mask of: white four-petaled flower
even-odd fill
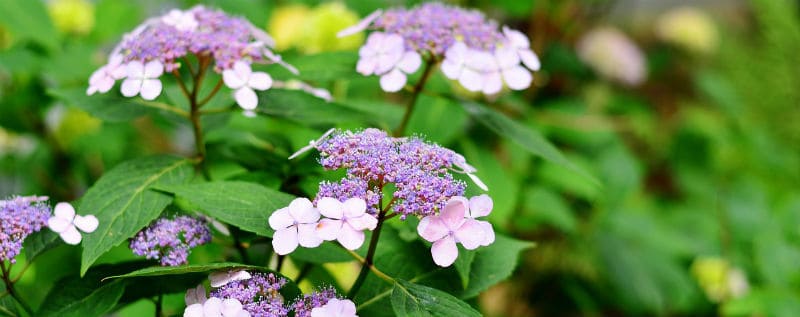
[[[187,306],[183,315],[185,317],[251,317],[250,313],[243,309],[243,305],[239,300],[230,298],[223,300],[215,297],[211,297],[201,303],[195,303]]]
[[[457,243],[461,243],[465,249],[472,250],[481,246],[490,244],[488,237],[487,227],[470,217],[469,208],[469,202],[463,197],[457,196],[450,199],[439,215],[427,216],[420,221],[417,230],[420,236],[432,243],[431,253],[434,261],[437,265],[444,267],[452,265],[458,255]],[[485,209],[485,204],[476,206]],[[482,214],[483,209],[474,215]],[[492,243],[494,234],[492,230]]]
[[[109,59],[108,63],[97,70],[92,74],[89,80],[89,86],[87,90],[87,95],[92,95],[96,92],[104,93],[109,91],[113,86],[116,80],[123,79],[126,75],[126,65],[122,64],[123,56],[119,54],[114,54]]]
[[[162,22],[168,25],[170,25],[181,31],[193,31],[198,27],[198,22],[195,18],[194,13],[190,11],[182,11],[177,9],[173,9],[167,14],[162,17]]]
[[[56,205],[54,209],[54,215],[48,219],[48,227],[53,231],[59,234],[66,244],[78,245],[82,239],[81,234],[78,230],[88,233],[94,232],[98,226],[98,219],[92,215],[81,216],[76,214],[75,210],[71,204],[65,202],[61,202]]]
[[[316,228],[318,236],[326,241],[336,240],[347,249],[352,250],[358,249],[363,244],[365,237],[363,230],[374,230],[377,224],[377,219],[373,216],[366,213],[366,204],[364,200],[360,198],[350,198],[343,203],[336,199],[328,197],[324,197],[319,200],[317,204],[317,208],[321,214],[328,218],[320,220]]]
[[[272,85],[272,79],[267,73],[261,72],[253,72],[249,64],[241,60],[234,63],[233,67],[223,71],[223,81],[229,88],[234,89],[234,97],[238,105],[247,111],[253,111],[257,106],[258,98],[254,90],[268,90]]]
[[[132,61],[128,63],[126,67],[127,77],[123,82],[121,86],[121,91],[124,96],[128,97],[132,97],[140,94],[143,99],[148,100],[153,100],[162,92],[162,84],[158,78],[163,74],[164,68],[163,64],[157,60],[152,60],[145,64],[141,61]]]
[[[295,250],[298,245],[308,248],[313,248],[319,246],[323,240],[317,236],[315,231],[320,215],[319,211],[314,207],[311,201],[306,198],[295,198],[288,207],[276,210],[268,219],[270,227],[275,231],[272,242],[273,248],[278,255],[285,255]]]
[[[320,307],[313,308],[311,312],[311,317],[357,317],[355,304],[351,301],[346,299],[342,299],[332,298],[324,305]]]
[[[357,71],[364,75],[381,75],[380,84],[383,90],[389,92],[395,92],[400,90],[405,84],[407,80],[406,74],[414,73],[421,65],[421,57],[417,52],[405,49],[404,40],[399,34],[390,34],[379,32],[373,32],[368,38],[366,43],[359,51],[359,60],[357,64]]]

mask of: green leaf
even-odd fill
[[[475,257],[476,251],[472,250],[467,250],[462,247],[459,247],[459,254],[453,266],[455,267],[460,277],[463,289],[466,289],[469,284],[469,280],[471,268]]]
[[[330,81],[340,79],[361,76],[355,72],[358,56],[356,52],[348,51],[340,51],[336,52],[327,52],[311,55],[302,55],[286,59],[288,63],[298,68],[299,74],[295,75],[290,73],[281,67],[276,73],[283,74],[287,78],[298,78],[315,82],[324,81]]]
[[[370,118],[361,111],[349,106],[335,102],[329,102],[299,90],[277,89],[270,89],[259,93],[259,106],[257,111],[267,115],[285,118],[305,125],[326,124],[346,122],[363,122]]]
[[[15,317],[19,316],[19,313],[16,304],[14,300],[11,296],[6,296],[1,298],[0,299],[0,317]]]
[[[461,133],[463,133],[468,117],[464,110],[456,103],[449,99],[421,95],[418,101],[418,105],[414,108],[406,130],[406,135],[411,135],[417,133],[425,135],[427,139],[442,144],[448,144]]]
[[[30,235],[23,241],[23,248],[25,252],[26,261],[31,262],[42,253],[61,244],[58,234],[44,227],[43,230]]]
[[[114,91],[103,94],[99,93],[91,96],[87,96],[84,88],[72,88],[68,89],[49,89],[47,93],[56,98],[64,100],[66,104],[74,106],[79,108],[102,120],[112,122],[126,122],[144,115],[157,112],[159,110],[170,112],[177,115],[184,116],[188,116],[183,110],[155,101],[147,101],[136,98],[125,98],[118,95]]]
[[[135,234],[157,217],[173,199],[168,195],[150,190],[150,186],[185,183],[193,176],[193,170],[189,160],[170,156],[158,156],[137,159],[120,164],[102,176],[86,193],[77,209],[80,214],[93,214],[99,219],[99,226],[95,232],[84,235],[81,274],[85,273],[92,264],[104,253]]]
[[[467,316],[482,316],[481,314],[466,303],[445,292],[432,288],[397,279],[391,295],[392,308],[397,316],[456,316],[460,317]]]
[[[0,25],[4,26],[13,34],[14,38],[25,39],[30,39],[42,45],[50,50],[54,50],[58,48],[58,37],[42,1],[30,1],[0,0],[0,12],[3,12],[3,17],[0,21]]]
[[[263,267],[228,262],[222,263],[200,264],[195,264],[170,267],[172,266],[160,266],[143,268],[129,273],[118,275],[108,276],[102,280],[115,279],[122,279],[138,277],[148,277],[163,276],[178,275],[192,273],[206,273],[223,270],[240,270],[242,269],[263,271]]]
[[[160,185],[155,188],[172,193],[188,201],[208,215],[224,222],[237,226],[243,230],[252,232],[264,236],[271,237],[273,232],[268,224],[268,217],[276,210],[288,206],[294,196],[253,183],[238,181],[221,181],[207,183]]]
[[[121,266],[117,265],[103,265],[93,269],[82,278],[76,275],[66,277],[58,281],[47,295],[41,307],[35,316],[101,316],[109,312],[117,303],[122,296],[125,289],[125,283],[121,281],[101,282],[100,279],[109,272],[116,272],[120,267],[128,266],[127,262]]]
[[[594,177],[565,158],[563,154],[536,130],[525,126],[490,108],[474,102],[464,101],[462,104],[469,114],[482,124],[500,135],[510,139],[530,152],[556,164],[561,165],[582,176],[596,185],[600,184]]]
[[[488,246],[477,249],[471,266],[469,282],[465,290],[458,296],[464,299],[476,296],[493,285],[508,278],[516,267],[520,252],[535,245],[531,242],[517,240],[498,234],[494,243]]]

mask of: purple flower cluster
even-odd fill
[[[229,16],[222,11],[212,10],[202,6],[196,6],[186,11],[175,10],[164,16],[148,20],[126,36],[113,53],[123,53],[125,63],[136,60],[159,60],[169,72],[180,65],[175,60],[189,54],[208,55],[214,58],[217,72],[231,68],[236,61],[247,58],[255,62],[266,60],[262,50],[273,41],[262,31],[243,18]]]
[[[245,310],[255,317],[260,316],[287,316],[290,309],[283,305],[283,298],[279,293],[280,288],[288,282],[284,278],[278,277],[271,273],[253,273],[250,279],[234,281],[230,282],[215,290],[211,291],[210,296],[222,299],[232,298],[241,302]]]
[[[441,55],[457,40],[461,40],[471,48],[487,50],[491,50],[505,39],[498,29],[498,25],[495,21],[487,20],[484,14],[476,10],[469,10],[437,3],[426,3],[411,9],[396,8],[388,10],[374,21],[373,28],[389,33],[399,34],[403,37],[408,48],[420,52],[426,51],[436,55]]]
[[[299,297],[292,306],[292,308],[295,313],[295,317],[311,317],[311,311],[315,308],[321,307],[327,304],[329,300],[337,298],[336,291],[331,287],[323,288],[317,291],[314,291],[310,294],[304,294],[300,299]]]
[[[48,197],[27,196],[29,197],[16,197],[6,200],[0,200],[0,261],[7,260],[15,264],[15,257],[19,254],[24,239],[32,233],[40,230],[46,223],[51,214],[51,207],[45,203]]]
[[[357,71],[364,75],[381,75],[381,87],[388,92],[398,92],[406,83],[408,74],[414,73],[420,67],[420,56],[429,56],[429,62],[442,61],[441,70],[447,78],[456,80],[467,90],[491,95],[499,93],[504,85],[513,90],[521,90],[529,87],[533,79],[530,71],[537,71],[540,66],[538,58],[530,48],[530,43],[526,35],[504,26],[501,31],[497,22],[488,19],[480,12],[437,3],[425,3],[411,9],[390,9],[385,12],[377,11],[355,25],[339,32],[339,36],[345,36],[369,29],[374,30],[360,50]]]
[[[162,266],[177,266],[187,263],[187,258],[191,248],[211,242],[211,233],[207,223],[204,219],[185,216],[180,216],[173,219],[161,218],[156,221],[146,228],[136,234],[130,241],[130,247],[134,254],[144,256],[148,259],[155,259],[159,260]]]
[[[326,169],[331,170],[343,168],[347,170],[347,176],[338,183],[321,182],[317,198],[332,197],[342,201],[354,197],[365,199],[368,205],[368,212],[374,215],[378,213],[378,203],[387,184],[394,184],[395,189],[392,195],[393,211],[401,213],[403,218],[410,214],[424,216],[436,214],[452,196],[463,195],[466,184],[456,179],[449,173],[463,161],[463,157],[453,151],[425,141],[417,137],[394,138],[377,129],[367,129],[358,133],[337,131],[328,138],[314,145],[321,153],[320,164]]]
[[[288,281],[271,273],[251,272],[252,278],[232,281],[210,292],[209,298],[234,299],[242,304],[243,309],[255,317],[263,316],[267,317],[288,316],[290,312],[294,310],[294,317],[310,317],[313,309],[326,305],[330,299],[338,298],[334,288],[326,288],[304,295],[291,304],[284,304],[284,299],[279,291]]]

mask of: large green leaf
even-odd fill
[[[48,49],[53,50],[58,49],[58,37],[45,8],[43,2],[37,1],[0,0],[0,10],[3,16],[0,20],[0,25],[4,26],[13,34],[14,38],[25,39],[30,39],[42,45]]]
[[[361,111],[349,106],[335,102],[328,102],[305,92],[299,90],[277,89],[271,89],[259,93],[259,106],[257,111],[264,114],[284,118],[307,125],[346,122],[362,122],[369,119],[367,115]]]
[[[482,247],[478,249],[474,256],[469,274],[470,278],[466,288],[460,295],[461,298],[470,298],[476,296],[493,285],[508,278],[516,267],[518,260],[521,251],[534,246],[532,242],[521,241],[497,234],[494,243],[486,247]]]
[[[469,316],[482,316],[481,314],[466,303],[440,290],[397,279],[391,297],[392,308],[397,316],[456,316],[460,317]]]
[[[286,207],[294,197],[290,195],[253,183],[238,181],[221,181],[217,182],[190,184],[181,184],[159,185],[157,189],[172,193],[188,201],[208,215],[247,231],[253,232],[260,235],[271,237],[273,232],[268,224],[268,219],[272,212],[280,208]]]
[[[111,122],[126,122],[144,115],[160,111],[167,111],[180,116],[186,116],[185,111],[167,105],[156,101],[146,101],[136,97],[132,98],[126,98],[119,95],[113,91],[103,94],[99,93],[91,96],[87,96],[84,88],[72,88],[68,89],[51,89],[46,92],[56,98],[64,100],[66,104],[77,107],[100,119]]]
[[[314,248],[298,248],[290,254],[291,258],[306,262],[322,264],[322,263],[345,262],[354,261],[353,257],[341,247],[334,244],[338,242],[325,242],[318,247]]]
[[[91,269],[85,276],[71,275],[58,280],[47,295],[36,316],[74,316],[78,317],[89,316],[99,316],[104,315],[114,308],[125,290],[125,282],[120,280],[102,282],[101,279],[105,276],[122,272],[132,269],[140,268],[148,263],[138,261],[111,265],[101,265]]]
[[[341,51],[337,52],[327,52],[311,55],[301,55],[287,59],[287,62],[296,67],[300,71],[298,75],[291,74],[283,69],[277,70],[278,76],[284,75],[288,78],[298,78],[315,82],[324,81],[328,81],[359,76],[362,76],[355,72],[356,64],[358,57],[357,53],[348,51]]]
[[[169,195],[151,190],[150,187],[159,184],[178,184],[187,182],[193,176],[193,169],[189,160],[170,156],[157,156],[137,159],[123,163],[103,175],[86,193],[77,209],[80,214],[93,214],[99,219],[99,226],[94,233],[84,235],[81,274],[85,273],[98,258],[113,247],[131,237],[157,217],[172,200]]]
[[[14,317],[19,316],[19,313],[13,298],[10,296],[7,296],[0,298],[0,317]]]
[[[30,262],[42,253],[52,248],[61,244],[58,234],[57,234],[50,230],[45,229],[28,236],[23,243],[23,249],[25,253],[26,260]]]
[[[481,123],[498,134],[510,139],[530,152],[556,164],[564,166],[595,184],[600,183],[591,175],[571,162],[554,146],[542,135],[536,130],[525,126],[492,109],[480,104],[474,102],[464,101],[462,104],[469,114]]]

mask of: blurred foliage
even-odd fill
[[[408,129],[465,154],[491,189],[496,207],[491,217],[498,230],[537,243],[537,248],[526,251],[513,277],[483,293],[475,303],[489,316],[796,316],[800,309],[800,110],[800,8],[795,0],[763,0],[721,2],[705,8],[716,30],[700,37],[701,49],[691,49],[649,24],[665,11],[645,9],[648,24],[627,19],[630,1],[575,0],[499,1],[459,1],[529,34],[544,69],[535,75],[535,88],[490,100],[491,110],[504,114],[545,135],[577,168],[571,169],[533,156],[522,143],[505,140],[480,123],[492,117],[471,118],[468,109],[433,95],[423,96]],[[63,0],[41,1],[0,0],[0,191],[0,196],[47,193],[55,201],[75,200],[106,171],[126,158],[156,153],[192,153],[191,128],[165,111],[153,110],[153,116],[127,117],[124,108],[109,111],[117,120],[91,117],[89,102],[78,104],[66,96],[82,94],[88,77],[122,35],[146,17],[173,7],[187,7],[199,1],[144,2]],[[310,70],[302,77],[333,92],[336,103],[327,105],[287,93],[274,92],[271,100],[288,101],[267,116],[250,119],[228,115],[210,116],[203,126],[221,128],[208,135],[208,146],[221,157],[208,158],[214,179],[248,180],[288,192],[311,193],[322,175],[309,156],[291,164],[274,164],[319,134],[314,128],[334,124],[345,129],[364,126],[393,127],[399,119],[398,97],[377,91],[375,78],[364,78],[355,74],[353,53],[364,38],[348,43],[334,41],[337,29],[355,22],[360,16],[395,3],[360,1],[321,4],[314,1],[240,1],[207,2],[269,28],[298,67]],[[605,80],[577,58],[576,39],[595,27],[613,24],[628,34],[646,54],[649,77],[640,87],[626,87]],[[60,246],[40,257],[20,282],[20,291],[38,307],[50,290],[39,287],[75,274],[80,266],[79,248]],[[154,305],[147,300],[122,308],[119,316],[150,314]],[[127,249],[117,247],[98,261],[104,263],[134,258]],[[191,259],[214,258],[225,251],[212,245],[196,249]],[[177,314],[183,298],[165,298],[166,312]],[[430,91],[450,90],[451,84],[434,75]],[[320,269],[309,274],[309,279],[326,279],[338,272]],[[304,58],[296,51],[322,53]],[[304,183],[286,186],[303,175]]]

